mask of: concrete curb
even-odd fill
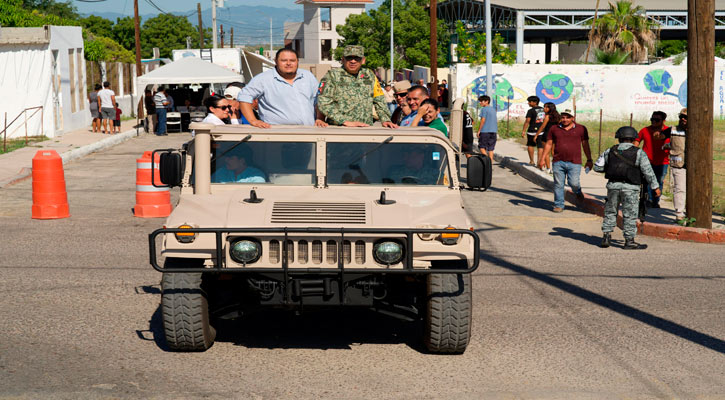
[[[706,229],[680,226],[676,225],[668,225],[649,222],[642,223],[638,221],[637,225],[639,234],[666,239],[715,244],[725,244],[725,230]],[[514,158],[494,153],[494,158],[500,165],[505,167],[543,188],[553,191],[554,184],[552,178],[535,168],[530,167]],[[604,203],[584,193],[584,199],[579,200],[571,190],[567,189],[565,196],[566,200],[586,212],[604,217]],[[622,226],[621,213],[618,218],[618,226]]]
[[[74,149],[66,151],[60,154],[62,161],[64,165],[69,162],[88,155],[92,153],[112,147],[136,136],[136,130],[135,128],[119,134],[113,135],[93,143]],[[32,168],[23,167],[16,176],[8,180],[0,182],[0,188],[2,188],[22,181],[31,177],[32,175]],[[139,134],[144,134],[143,129],[139,130]]]

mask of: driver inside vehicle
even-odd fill
[[[390,167],[388,178],[394,183],[426,185],[434,185],[438,184],[440,172],[439,169],[435,168],[429,163],[426,162],[426,154],[434,160],[440,160],[440,153],[434,152],[431,154],[425,151],[419,146],[414,147],[403,151],[403,164]]]
[[[213,172],[210,180],[214,183],[262,183],[266,182],[265,174],[259,169],[249,165],[253,159],[253,154],[251,149],[244,144],[239,144],[229,150],[221,156],[221,161],[222,167]]]

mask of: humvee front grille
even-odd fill
[[[311,261],[312,264],[321,264],[336,265],[338,262],[339,251],[338,246],[338,242],[334,240],[320,241],[322,240],[314,240],[310,242],[303,240],[297,241],[287,240],[287,257],[288,263],[306,264]],[[366,244],[364,240],[359,240],[354,243],[354,254],[352,243],[346,239],[343,243],[343,258],[346,265],[364,265],[366,258]],[[269,252],[268,259],[271,264],[280,264],[282,259],[281,241],[275,239],[269,242]],[[311,252],[308,250],[311,246]]]
[[[365,203],[359,202],[321,203],[313,202],[275,202],[273,206],[271,219],[271,223],[331,223],[362,224],[366,224],[366,210]]]

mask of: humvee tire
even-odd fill
[[[471,332],[472,306],[471,274],[430,274],[427,278],[427,310],[425,318],[425,324],[424,343],[429,351],[437,353],[450,353],[459,354],[464,352],[470,340]]]
[[[161,302],[164,331],[167,343],[171,350],[178,351],[204,351],[213,345],[216,334],[215,330],[210,324],[208,304],[206,294],[201,287],[202,279],[202,273],[164,273],[162,279],[162,298]],[[167,261],[167,267],[171,267]]]

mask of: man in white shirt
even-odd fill
[[[166,108],[170,103],[165,93],[165,87],[159,87],[157,92],[154,96],[154,100],[158,121],[158,125],[156,135],[163,136],[167,135],[166,130],[166,120],[167,110]]]
[[[103,83],[104,89],[98,92],[98,101],[102,122],[102,132],[104,135],[107,131],[111,135],[111,130],[107,127],[113,127],[113,123],[108,121],[114,121],[116,116],[115,107],[115,92],[110,89],[110,82],[107,81]]]

